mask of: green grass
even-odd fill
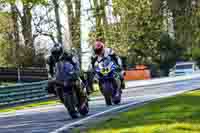
[[[0,113],[7,113],[16,112],[18,110],[29,109],[35,107],[39,107],[47,105],[55,105],[59,103],[61,103],[57,100],[51,100],[47,101],[42,101],[37,103],[33,103],[24,105],[13,107],[2,109],[0,109]]]
[[[113,117],[108,120],[98,124],[93,124],[90,128],[83,132],[90,133],[200,133],[200,91],[194,91],[188,93],[164,99],[144,105],[135,109],[133,109],[127,112],[121,113],[120,115],[116,116]],[[82,132],[79,130],[77,128],[75,132]]]
[[[0,86],[8,86],[15,85],[17,83],[11,82],[0,82]]]
[[[89,96],[92,97],[101,96],[101,92],[99,91],[95,91]]]
[[[94,91],[90,96],[90,97],[101,96],[101,92],[100,92],[98,84],[95,84],[93,85]]]

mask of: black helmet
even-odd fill
[[[51,50],[51,54],[57,61],[59,59],[63,52],[63,49],[61,45],[59,44],[55,44]]]

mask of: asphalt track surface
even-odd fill
[[[69,128],[75,126],[73,125],[84,123],[84,121],[89,121],[101,115],[104,115],[110,112],[116,111],[120,111],[120,109],[129,108],[133,107],[137,104],[153,100],[178,94],[200,88],[200,78],[191,80],[184,81],[180,81],[176,83],[170,83],[145,87],[131,88],[124,90],[121,104],[116,106],[112,106],[106,107],[103,97],[99,97],[91,98],[90,105],[90,111],[88,116],[84,117],[74,120],[71,119],[63,105],[59,104],[58,105],[48,106],[37,108],[19,111],[12,113],[0,113],[0,133],[54,133],[62,131],[67,131]]]

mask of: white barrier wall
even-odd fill
[[[136,87],[145,86],[154,85],[167,83],[181,81],[188,80],[197,79],[199,78],[200,80],[200,75],[198,72],[197,74],[193,74],[182,76],[172,77],[168,77],[156,79],[147,80],[135,81],[128,81],[126,85],[127,88],[132,88]]]

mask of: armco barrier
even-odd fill
[[[45,89],[47,86],[47,81],[43,81],[41,82],[34,83],[22,84],[21,85],[19,84],[14,86],[4,87],[0,87],[0,107],[8,105],[18,104],[20,103],[36,101],[48,98],[49,97],[47,91]]]
[[[127,84],[127,86],[125,87],[130,88],[134,88],[143,87],[157,85],[170,83],[179,82],[190,80],[196,79],[200,80],[200,74],[198,73],[194,74],[191,74],[183,76],[171,77],[160,78],[148,80],[132,81],[128,81]]]

